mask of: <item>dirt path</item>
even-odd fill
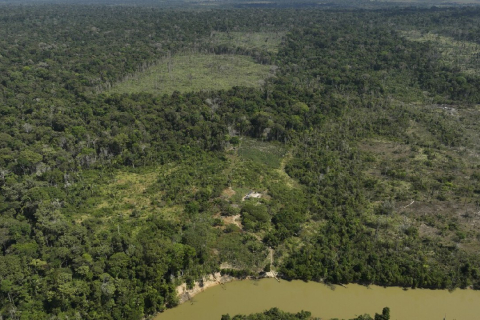
[[[223,217],[222,218],[223,222],[225,226],[229,224],[234,224],[239,228],[243,230],[243,226],[241,222],[241,216],[239,213],[238,215]]]

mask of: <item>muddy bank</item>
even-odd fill
[[[179,305],[189,300],[199,293],[200,293],[209,288],[214,286],[221,285],[225,283],[230,282],[238,279],[227,275],[222,275],[219,272],[203,277],[202,281],[195,281],[192,289],[187,289],[186,283],[182,284],[176,288],[177,294],[179,298]]]
[[[244,280],[253,279],[252,277],[242,278],[233,277],[229,275],[223,275],[219,272],[203,277],[202,281],[195,281],[192,289],[187,289],[186,283],[182,284],[176,288],[178,299],[179,297],[179,304],[181,304],[192,299],[196,295],[204,291],[209,288],[219,285],[222,285],[229,282],[237,280]],[[270,278],[274,278],[278,280],[276,271],[271,271],[260,275],[255,279]]]

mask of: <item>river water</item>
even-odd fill
[[[275,307],[284,311],[295,312],[306,310],[312,312],[312,316],[328,319],[337,317],[347,319],[359,315],[367,313],[373,316],[375,312],[381,313],[383,307],[388,306],[391,311],[391,320],[441,320],[445,318],[449,320],[480,320],[480,291],[458,289],[452,292],[444,290],[412,289],[406,290],[396,287],[385,288],[376,286],[367,287],[351,284],[345,288],[338,286],[333,290],[328,286],[314,282],[306,283],[302,281],[281,281],[280,283],[273,279],[264,279],[259,281],[246,280],[233,282],[207,289],[193,298],[193,302],[187,302],[156,316],[154,320],[220,320],[222,314],[247,314],[259,312]]]

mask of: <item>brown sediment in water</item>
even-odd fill
[[[354,284],[348,284],[347,288],[339,286],[329,286],[314,282],[292,281],[281,281],[280,283],[273,279],[264,279],[259,281],[235,281],[222,286],[215,286],[199,295],[190,303],[185,303],[156,316],[154,320],[173,320],[188,319],[203,320],[220,319],[222,314],[234,315],[255,313],[276,307],[288,312],[296,312],[306,310],[312,312],[312,316],[326,319],[335,318],[349,319],[359,315],[367,313],[372,315],[381,312],[382,308],[388,306],[391,310],[391,320],[409,320],[413,319],[432,320],[446,319],[469,320],[478,320],[480,312],[480,291],[458,289],[452,292],[445,290],[413,289],[404,290],[399,287],[383,287],[373,286],[367,287]]]

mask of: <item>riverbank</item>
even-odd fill
[[[349,319],[365,313],[372,314],[380,312],[387,305],[391,311],[391,319],[400,320],[420,319],[425,320],[453,319],[470,320],[477,320],[480,313],[480,291],[458,289],[451,292],[447,290],[415,289],[406,289],[399,287],[384,287],[372,285],[368,287],[356,284],[349,284],[345,287],[339,286],[331,286],[316,282],[307,282],[296,280],[279,282],[273,279],[263,279],[259,281],[234,281],[224,286],[215,285],[196,297],[189,303],[184,303],[178,307],[167,310],[157,316],[154,320],[173,320],[186,319],[205,320],[220,319],[223,314],[248,314],[262,312],[276,306],[284,311],[294,313],[303,310],[311,311],[313,317],[320,317],[324,319],[338,318]]]
[[[213,274],[203,277],[202,281],[195,281],[192,289],[187,289],[186,283],[181,284],[181,285],[176,287],[177,295],[179,299],[179,304],[181,304],[192,299],[196,295],[204,291],[209,288],[220,285],[224,285],[226,283],[238,280],[250,280],[254,278],[250,277],[243,278],[233,277],[229,275],[223,275],[219,272]],[[274,271],[270,271],[259,276],[255,279],[273,278],[279,281],[277,277],[277,273]]]

